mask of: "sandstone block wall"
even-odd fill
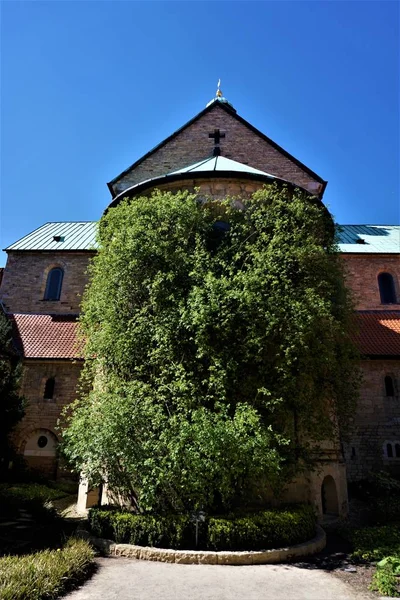
[[[200,161],[213,155],[214,140],[208,135],[218,128],[226,136],[220,141],[221,155],[225,157],[254,167],[308,189],[314,193],[319,193],[322,185],[314,179],[293,161],[282,154],[266,141],[256,134],[221,107],[217,105],[143,161],[132,171],[125,175],[113,185],[114,192],[119,193],[128,188],[145,180],[163,175]]]
[[[388,458],[386,450],[386,445],[388,441],[400,443],[400,397],[399,393],[400,377],[400,360],[364,360],[361,365],[363,377],[361,395],[356,412],[354,416],[353,429],[348,440],[344,445],[344,451],[347,467],[348,479],[353,481],[365,478],[370,470],[376,470],[387,468],[400,475],[400,457]],[[389,374],[396,380],[395,396],[386,397],[384,377]]]
[[[61,314],[70,314],[79,313],[79,307],[84,289],[88,281],[86,273],[90,257],[94,255],[94,252],[23,252],[9,251],[8,258],[0,290],[0,299],[3,303],[7,312],[50,314],[54,313]],[[48,301],[44,299],[47,277],[48,273],[54,267],[61,267],[64,271],[64,276],[62,284],[61,296],[59,301]]]
[[[400,310],[400,255],[386,254],[341,254],[345,265],[346,281],[354,296],[357,310]],[[397,299],[397,304],[381,304],[378,282],[378,275],[383,272],[388,272],[393,276],[395,284]]]

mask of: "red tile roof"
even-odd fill
[[[356,316],[358,331],[355,335],[355,339],[360,351],[363,355],[374,356],[400,356],[400,311],[377,311],[375,312],[359,312]]]
[[[81,358],[82,354],[76,340],[78,327],[77,316],[73,315],[14,314],[9,316],[13,322],[14,340],[18,348],[25,358],[51,358],[64,359]],[[370,356],[400,356],[400,311],[388,311],[372,312],[357,312],[356,317],[357,333],[353,336],[361,353]]]
[[[82,353],[79,350],[79,345],[76,340],[78,326],[77,315],[21,314],[16,313],[9,316],[13,324],[13,336],[16,347],[25,358],[48,358],[65,359],[80,358]]]

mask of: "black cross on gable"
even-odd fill
[[[220,132],[220,130],[219,129],[215,129],[213,133],[209,133],[209,138],[213,138],[214,140],[214,144],[215,146],[220,144],[220,140],[221,138],[225,138],[225,134]]]

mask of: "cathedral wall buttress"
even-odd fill
[[[78,314],[83,292],[88,280],[86,273],[90,257],[95,253],[91,252],[23,252],[9,251],[8,258],[0,291],[0,298],[7,312],[18,313],[55,314]],[[56,266],[63,270],[63,276],[59,300],[45,300],[46,283],[49,271]]]
[[[345,269],[346,282],[353,294],[356,310],[400,310],[400,256],[396,254],[349,254],[343,253],[342,257],[344,261]],[[395,285],[397,304],[382,304],[381,301],[378,280],[378,275],[383,272],[390,273],[393,277]]]

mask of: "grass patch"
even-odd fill
[[[65,497],[68,493],[61,489],[53,488],[43,484],[35,483],[16,483],[10,484],[4,483],[0,485],[0,499],[15,501],[19,504],[29,503],[33,501],[40,501],[42,504]]]
[[[62,549],[54,550],[46,550],[25,556],[7,556],[0,559],[0,596],[2,600],[54,600],[61,594],[84,580],[93,565],[94,552],[86,541],[71,538]]]

